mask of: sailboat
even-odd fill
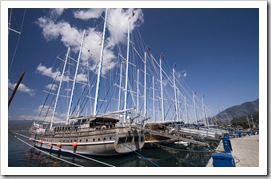
[[[84,48],[83,43],[85,34],[84,30],[82,38],[81,45],[77,61],[72,59],[75,69],[72,86],[69,94],[68,110],[66,114],[66,120],[65,124],[54,121],[56,118],[56,109],[58,105],[58,101],[61,96],[60,91],[65,89],[61,84],[65,82],[66,66],[70,63],[68,60],[69,58],[70,48],[68,48],[64,62],[63,68],[61,76],[57,76],[60,78],[57,93],[53,95],[56,97],[54,107],[51,112],[52,116],[49,122],[43,122],[43,123],[35,121],[29,131],[31,135],[30,141],[33,141],[35,147],[45,150],[61,152],[69,152],[86,155],[107,156],[111,156],[125,154],[141,149],[144,144],[144,132],[141,130],[142,124],[135,123],[135,119],[141,118],[139,114],[135,112],[134,108],[127,108],[128,84],[128,77],[129,73],[128,69],[129,63],[129,47],[130,39],[129,24],[128,22],[127,45],[126,73],[125,82],[125,87],[120,88],[125,88],[124,101],[124,106],[122,110],[118,104],[118,111],[107,111],[104,113],[98,113],[98,102],[101,101],[100,92],[100,87],[101,77],[103,77],[102,70],[104,54],[105,35],[107,23],[108,9],[106,9],[104,18],[103,33],[101,39],[101,44],[100,59],[98,65],[95,95],[92,115],[72,115],[72,104],[74,101],[74,96],[76,79],[78,75],[78,69],[80,62],[82,48]],[[73,107],[79,111],[80,111],[80,106],[73,106]],[[90,96],[81,98],[81,99],[85,99],[89,98],[92,103]],[[89,84],[84,86],[90,87]]]

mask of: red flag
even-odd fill
[[[149,46],[148,49],[149,53],[151,50]]]
[[[164,54],[162,53],[161,55],[161,59],[164,60]]]
[[[132,11],[132,17],[135,15],[134,11],[133,13]]]

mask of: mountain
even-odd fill
[[[246,102],[242,104],[230,107],[216,115],[215,118],[221,121],[222,122],[224,122],[232,120],[234,118],[236,118],[247,115],[250,115],[254,113],[259,112],[259,99],[257,99],[255,100],[250,102]]]

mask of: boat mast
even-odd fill
[[[185,109],[185,118],[187,125],[188,123],[188,117],[187,104],[187,100],[186,96],[184,96],[184,100],[185,106],[184,105]]]
[[[122,82],[122,62],[121,60],[120,69],[120,74],[119,85],[119,89],[118,102],[118,111],[120,111],[120,106],[121,96],[121,92],[122,86],[121,88]]]
[[[163,90],[163,86],[162,71],[162,56],[160,59],[160,85],[161,99],[161,116],[162,114],[161,118],[162,116],[162,120],[163,122],[165,118],[164,117],[164,105]]]
[[[204,97],[206,96],[203,96],[202,99],[203,111],[205,122],[207,127],[209,127],[209,124],[206,112],[206,108],[204,102]]]
[[[137,71],[137,108],[136,106],[137,110],[136,110],[138,114],[139,112],[139,68]]]
[[[175,108],[177,117],[177,121],[179,121],[179,111],[177,97],[177,92],[175,78],[175,70],[173,66],[173,81],[174,89],[175,103]]]
[[[82,49],[85,33],[85,29],[83,32],[81,43],[79,52],[77,62],[75,73],[75,74],[72,87],[70,99],[69,104],[67,116],[66,120],[66,124],[69,124],[69,120],[71,109],[71,102],[72,104],[74,90],[75,84],[77,77],[78,69],[81,56]]]
[[[97,114],[97,107],[99,92],[100,81],[102,69],[103,60],[104,46],[105,34],[107,21],[107,17],[108,9],[106,9],[105,14],[104,23],[103,32],[101,48],[99,64],[98,74],[97,77],[96,90],[95,95],[94,108],[93,115],[96,116]]]
[[[147,64],[146,59],[146,51],[144,54],[144,116],[143,114],[145,120],[147,117],[147,99],[146,101],[147,95],[147,91],[146,93],[147,89],[147,87],[146,80],[147,82],[146,77],[147,76],[146,73],[147,75],[146,69],[147,71],[146,64]]]
[[[126,111],[124,117],[124,121],[123,121],[125,124],[127,116],[127,110],[126,112],[127,107],[127,103],[128,91],[128,80],[129,64],[129,52],[130,36],[130,18],[129,16],[128,23],[128,32],[127,37],[128,35],[127,40],[127,50],[126,65],[126,69],[125,84],[125,89],[124,102],[124,106],[123,110]]]
[[[26,71],[23,71],[14,89],[13,90],[13,91],[9,99],[8,103],[8,107],[9,107],[14,96],[15,95],[18,88],[24,76],[25,72]]]
[[[193,97],[194,111],[194,115],[196,123],[197,124],[198,124],[197,115],[196,107],[195,100],[195,92],[193,92]]]
[[[63,80],[63,77],[65,72],[66,66],[68,59],[70,51],[70,46],[67,51],[65,60],[64,65],[61,76],[60,82],[57,93],[56,98],[56,99],[53,111],[52,117],[50,123],[50,128],[51,130],[52,126],[54,119],[56,109],[58,101],[59,95]]]
[[[155,94],[154,81],[154,75],[152,78],[152,83],[153,97],[153,115],[154,121],[156,121],[155,110]]]

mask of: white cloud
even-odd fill
[[[76,81],[79,82],[87,82],[87,75],[85,74],[77,74],[77,76]]]
[[[126,43],[127,30],[128,26],[128,20],[130,17],[130,29],[131,31],[137,26],[141,25],[143,22],[143,14],[141,9],[109,9],[108,14],[108,21],[109,25],[107,27],[109,31],[109,34],[107,34],[107,43],[104,48],[104,53],[102,73],[105,74],[109,70],[113,69],[116,65],[116,56],[114,53],[114,47],[120,43]],[[63,21],[56,22],[50,18],[44,17],[39,17],[37,23],[42,29],[42,33],[46,40],[55,40],[59,38],[66,47],[71,47],[72,51],[77,53],[79,50],[82,37],[83,33],[83,30],[73,26],[67,22]],[[81,58],[83,64],[89,63],[90,68],[93,70],[98,65],[101,50],[102,32],[99,32],[92,28],[87,27],[83,46],[86,48],[83,48]],[[103,13],[104,9],[89,9],[85,10],[79,10],[74,12],[74,17],[86,20],[92,18],[98,18],[102,12]],[[56,72],[52,72],[52,68],[43,68],[46,66],[39,65],[38,67],[43,75],[50,76],[50,77],[54,76]]]
[[[18,88],[18,92],[19,91],[23,93],[27,93],[31,96],[34,96],[35,94],[33,89],[31,89],[22,83],[21,82]],[[8,88],[13,89],[15,88],[16,84],[17,83],[11,83],[8,79]]]
[[[79,19],[86,20],[94,18],[96,18],[100,17],[103,12],[105,9],[94,8],[92,9],[82,10],[78,10],[74,12],[74,17]]]
[[[60,81],[61,80],[61,76],[59,71],[55,71],[54,73],[53,68],[54,67],[51,67],[47,68],[47,67],[41,64],[39,64],[37,68],[37,72],[38,72],[43,75],[51,78],[54,79],[56,78],[56,81]],[[68,76],[64,76],[63,79],[63,81],[68,81],[69,79],[69,77]]]
[[[126,43],[126,37],[128,30],[128,23],[130,20],[130,32],[133,31],[136,26],[140,26],[144,21],[143,17],[143,13],[141,9],[126,9],[128,10],[121,9],[117,8],[119,9],[109,9],[108,14],[108,23],[110,24],[108,27],[108,29],[111,35],[109,39],[110,39],[111,44],[109,45],[114,46],[119,43]]]
[[[54,16],[61,16],[63,13],[65,9],[63,8],[55,8],[51,9],[51,15]]]
[[[78,49],[82,35],[82,32],[79,32],[75,27],[71,27],[71,25],[67,22],[60,22],[56,23],[51,19],[44,17],[39,17],[37,23],[43,30],[43,32],[42,33],[46,40],[54,40],[58,38],[59,36],[61,39],[61,40],[66,47],[70,47],[74,48],[78,50]]]
[[[37,115],[21,115],[20,118],[24,120],[36,120],[37,119]]]
[[[42,65],[43,64],[39,64],[37,68],[37,71],[43,75],[46,76],[53,78],[53,79],[56,78],[57,75],[59,75],[59,72],[58,71],[54,72],[53,72],[52,68],[53,69],[52,67],[48,68],[47,67]]]
[[[50,90],[51,89],[52,90],[56,90],[58,86],[55,84],[49,84],[45,86],[46,88]]]

